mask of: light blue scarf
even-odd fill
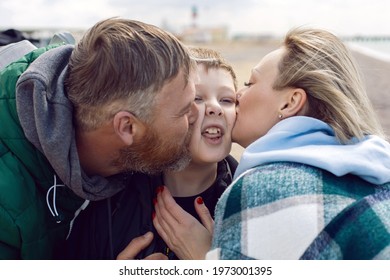
[[[234,176],[235,180],[241,174],[247,170],[263,164],[274,162],[296,162],[306,164],[326,170],[338,176],[342,176],[350,173],[360,177],[369,182],[375,184],[382,184],[390,181],[390,144],[380,137],[372,135],[366,137],[360,141],[355,139],[348,145],[340,144],[334,133],[333,129],[327,124],[317,119],[306,117],[296,116],[281,121],[277,124],[264,136],[260,138],[247,147],[242,156]]]

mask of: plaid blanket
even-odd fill
[[[223,195],[218,203],[215,218],[215,227],[212,251],[208,253],[208,258],[235,259],[390,259],[390,184],[374,185],[354,175],[336,176],[324,170],[298,163],[278,162],[280,163],[265,164],[249,170],[236,179]]]

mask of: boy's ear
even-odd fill
[[[135,138],[139,138],[144,133],[145,126],[138,118],[131,113],[126,111],[121,111],[114,115],[113,122],[114,130],[117,135],[122,141],[126,145],[131,145],[134,141]]]
[[[297,115],[303,115],[306,108],[307,96],[306,91],[300,88],[295,88],[290,90],[287,94],[285,99],[284,100],[284,105],[280,110],[281,113],[283,117],[289,117]]]

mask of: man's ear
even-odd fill
[[[140,137],[144,129],[143,123],[135,116],[131,113],[126,111],[121,111],[114,115],[113,122],[114,130],[117,135],[122,141],[126,145],[131,145],[136,137]]]
[[[280,112],[283,117],[289,117],[297,115],[303,115],[306,108],[307,96],[306,91],[300,88],[293,88],[295,89],[290,89],[288,93],[286,94],[286,98],[284,99],[284,103],[282,108],[280,108]]]

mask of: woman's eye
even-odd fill
[[[244,86],[249,87],[254,84],[250,82],[244,82]]]

